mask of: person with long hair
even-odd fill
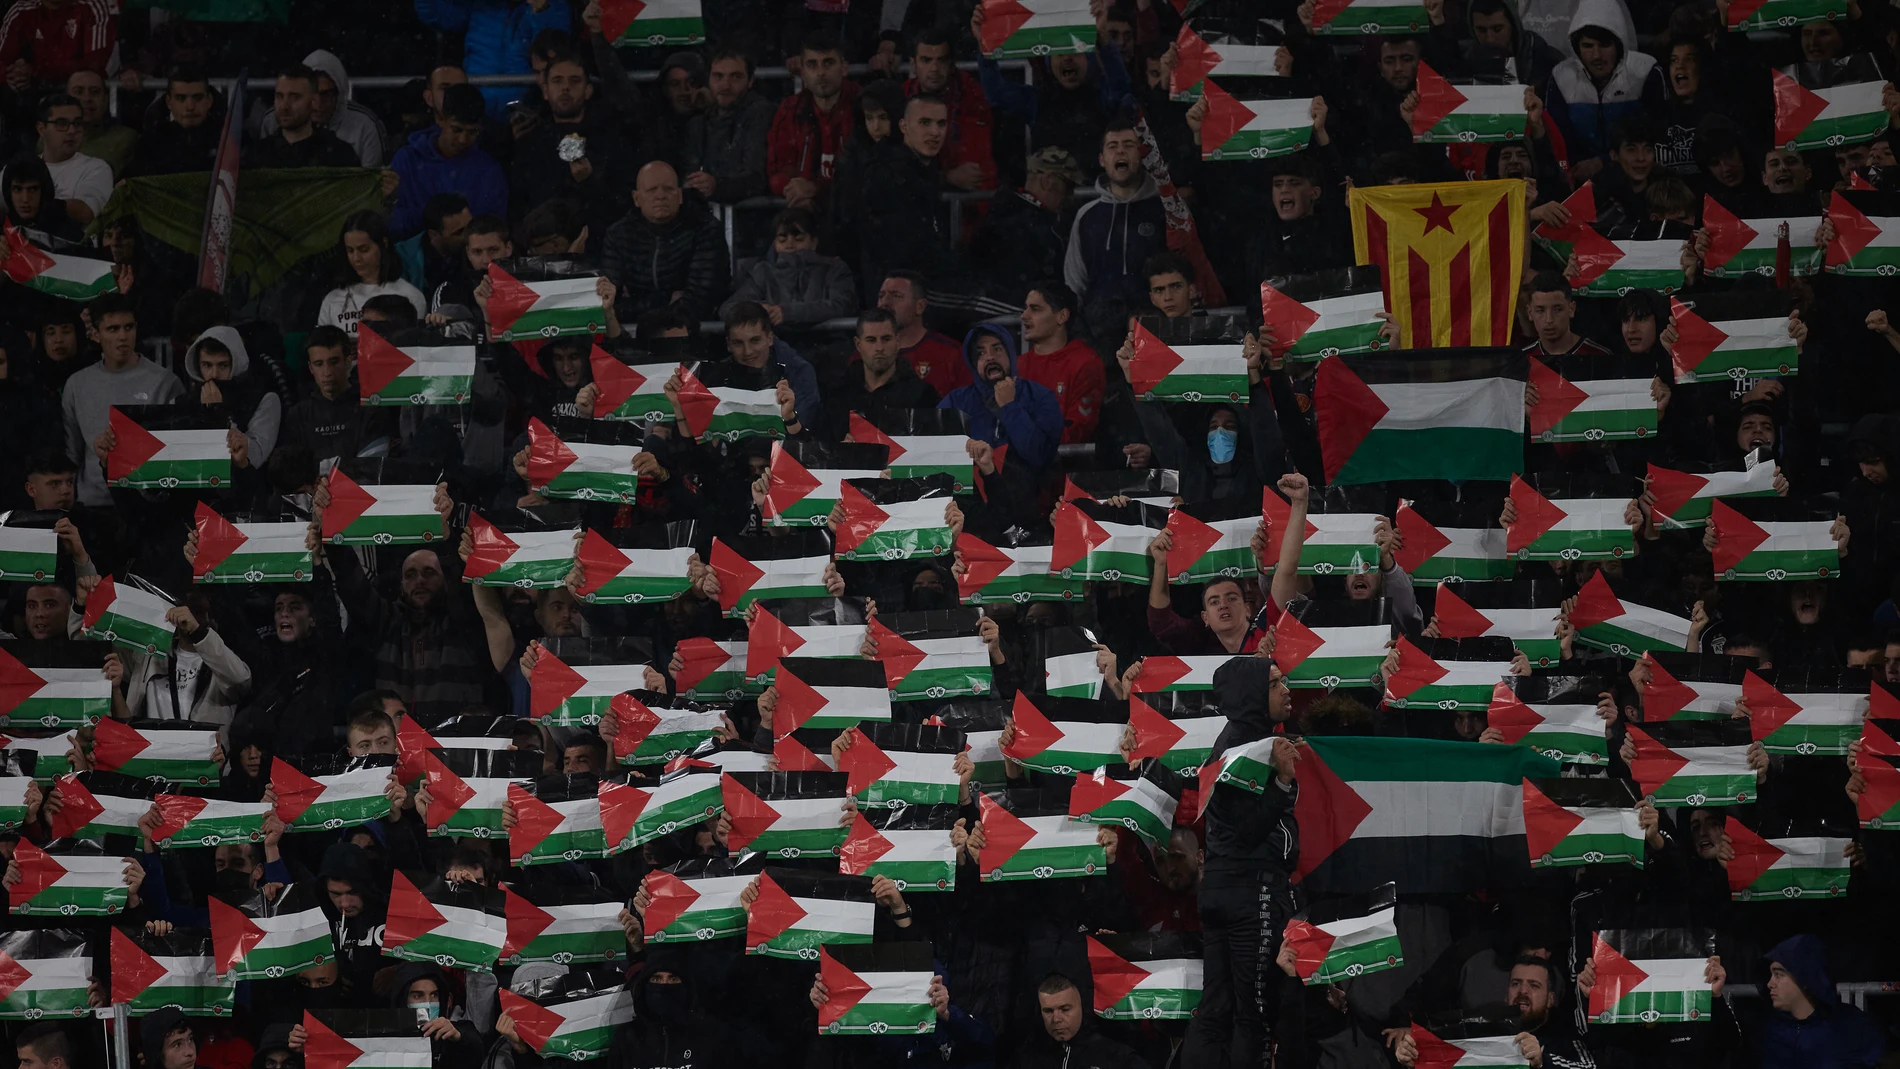
[[[423,294],[413,285],[402,279],[400,259],[396,254],[383,216],[373,211],[362,211],[349,216],[342,226],[339,247],[340,259],[337,286],[326,295],[320,308],[317,325],[338,326],[354,339],[364,305],[372,298],[388,294],[404,297],[415,307],[418,319],[427,312]]]

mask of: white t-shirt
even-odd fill
[[[419,321],[427,311],[424,295],[414,286],[405,280],[398,280],[373,286],[361,283],[329,291],[320,307],[318,325],[338,326],[351,337],[355,338],[363,304],[380,295],[393,294],[406,298],[415,308]]]
[[[202,657],[194,651],[173,649],[171,672],[156,674],[149,682],[143,714],[147,718],[173,720],[189,720],[194,707],[199,673],[206,671]],[[177,700],[186,706],[182,713],[173,702],[173,684],[175,680]]]
[[[103,209],[112,192],[113,180],[110,166],[100,159],[81,153],[77,153],[66,161],[46,164],[54,180],[56,198],[63,200],[81,200],[96,214]]]

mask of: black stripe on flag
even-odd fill
[[[1497,378],[1526,380],[1528,376],[1528,357],[1510,348],[1485,347],[1483,348],[1409,350],[1399,354],[1344,355],[1336,357],[1366,384],[1435,383]]]

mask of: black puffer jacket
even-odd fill
[[[636,209],[611,227],[605,235],[602,251],[603,270],[619,289],[615,309],[621,322],[632,323],[645,311],[668,306],[674,292],[681,292],[689,315],[696,319],[708,318],[729,288],[730,262],[722,224],[702,203],[689,199],[672,221],[655,225]]]

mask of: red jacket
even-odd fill
[[[57,8],[49,7],[45,0],[18,0],[0,22],[0,68],[8,67],[23,57],[31,64],[37,81],[63,83],[74,70],[94,70],[103,74],[116,37],[116,26],[103,0],[71,0]]]
[[[900,354],[911,366],[915,373],[937,391],[939,397],[947,397],[952,390],[971,383],[973,378],[960,346],[952,339],[936,331],[928,331],[917,345],[902,350]]]
[[[809,89],[779,103],[768,133],[767,166],[771,192],[782,197],[787,183],[797,176],[817,183],[821,200],[828,194],[843,147],[853,131],[856,119],[855,104],[860,91],[856,83],[847,81],[842,84],[839,100],[828,113],[819,113]]]
[[[965,163],[975,162],[981,169],[980,189],[997,189],[997,172],[991,141],[993,123],[991,108],[979,81],[968,72],[958,69],[943,95],[948,105],[949,125],[946,141],[938,158],[941,169],[947,172]],[[918,94],[918,86],[915,78],[906,79],[903,89],[907,99]]]
[[[1092,441],[1099,421],[1105,388],[1105,370],[1101,359],[1089,345],[1079,339],[1071,339],[1064,347],[1046,355],[1027,347],[1019,357],[1017,365],[1019,374],[1055,392],[1063,414],[1065,424],[1062,442],[1068,444]]]

